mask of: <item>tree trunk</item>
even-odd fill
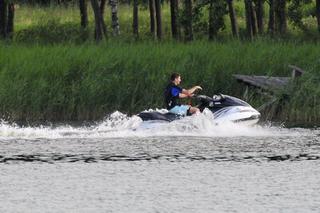
[[[214,0],[210,0],[209,3],[209,40],[212,40],[216,35],[214,27],[214,11],[215,13],[214,8]]]
[[[154,38],[155,34],[155,11],[154,0],[149,0],[149,4],[150,20],[150,32]]]
[[[263,34],[264,30],[263,18],[264,16],[264,11],[263,7],[264,3],[263,1],[265,0],[257,0],[256,9],[257,22],[258,30],[259,34]]]
[[[117,36],[120,35],[120,29],[118,17],[118,1],[116,0],[110,0],[110,4],[111,12],[112,26],[113,32],[113,36]]]
[[[317,16],[318,30],[320,34],[320,0],[316,0],[316,18]]]
[[[252,20],[251,21],[252,26],[252,30],[254,37],[257,33],[257,21],[255,9],[255,4],[254,6],[252,0],[251,3],[251,16]]]
[[[88,19],[87,8],[87,4],[86,0],[79,0],[80,18],[81,16],[81,26],[82,28],[86,28],[88,25]]]
[[[276,31],[280,33],[281,34],[285,34],[287,30],[286,10],[286,0],[277,0],[275,6],[275,14],[276,22],[275,20],[276,26]]]
[[[104,16],[105,7],[106,3],[106,0],[101,0],[100,3],[100,7],[99,5],[102,17]]]
[[[97,0],[91,0],[91,2],[95,18],[95,40],[98,41],[102,40],[105,36],[106,38],[106,28],[101,11]]]
[[[177,18],[178,12],[178,0],[170,0],[171,17],[171,27],[172,35],[174,39],[179,39],[178,26]]]
[[[268,30],[269,34],[273,35],[275,30],[275,7],[274,9],[275,5],[274,0],[269,0],[269,15]]]
[[[162,38],[162,22],[161,7],[160,0],[155,0],[156,17],[157,29],[157,37],[160,41]]]
[[[239,33],[237,21],[235,10],[233,4],[233,0],[227,0],[229,12],[229,15],[231,24],[232,32],[234,37],[239,37]]]
[[[6,38],[7,28],[6,30],[7,26],[7,11],[8,7],[6,1],[7,0],[0,0],[0,37],[2,38]]]
[[[252,1],[250,0],[245,0],[245,7],[246,21],[246,25],[247,35],[250,40],[254,39],[253,38],[252,20]]]
[[[184,0],[185,2],[185,18],[184,16],[185,22],[185,37],[186,41],[191,41],[193,40],[193,36],[192,21],[193,23],[192,16],[192,0]]]
[[[8,17],[6,30],[8,31],[6,33],[8,37],[12,38],[14,29],[14,20],[15,8],[14,3],[9,3],[8,6]]]
[[[140,37],[139,36],[138,23],[138,0],[133,0],[133,26],[132,24],[133,28],[133,33],[136,38]]]

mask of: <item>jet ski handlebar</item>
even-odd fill
[[[224,98],[225,100],[225,96],[222,94],[216,94],[218,95],[213,95],[213,97],[211,97],[204,95],[198,95],[194,96],[194,98],[200,101],[214,101],[214,102],[223,100]]]

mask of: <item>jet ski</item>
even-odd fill
[[[220,123],[227,122],[240,123],[246,125],[253,125],[258,122],[260,117],[260,113],[246,102],[242,100],[235,97],[222,94],[218,94],[211,97],[204,95],[198,95],[194,97],[199,104],[197,106],[202,113],[206,109],[210,110],[213,114],[214,121],[218,124]],[[155,111],[145,111],[138,114],[139,117],[144,121],[162,121],[169,122],[183,118],[184,116],[174,114],[167,111],[163,112]]]

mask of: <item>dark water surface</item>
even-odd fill
[[[38,128],[27,127],[23,128],[2,124],[0,131],[0,212],[320,212],[320,148],[319,129],[289,129],[274,127],[253,127],[249,128],[230,126],[209,128],[206,135],[198,124],[193,123],[193,129],[179,124],[173,124],[176,128],[160,126],[139,129],[134,125],[104,124],[92,128],[78,128],[64,127],[53,129],[48,127]]]

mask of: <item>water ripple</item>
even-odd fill
[[[94,155],[90,156],[81,154],[34,154],[19,155],[5,156],[0,156],[0,163],[23,162],[41,162],[45,163],[66,162],[77,162],[94,163],[100,161],[144,161],[165,160],[170,162],[189,161],[202,161],[223,162],[227,161],[238,162],[243,162],[252,161],[256,162],[271,161],[293,161],[316,160],[320,160],[320,155],[314,154],[310,154],[300,153],[302,154],[292,155],[288,154],[282,155],[261,155],[253,156],[249,155],[245,156],[202,156],[196,155],[190,156],[181,154],[179,155],[175,154],[171,155],[147,155],[149,154],[135,156],[123,155],[115,155],[103,154],[95,156]]]

